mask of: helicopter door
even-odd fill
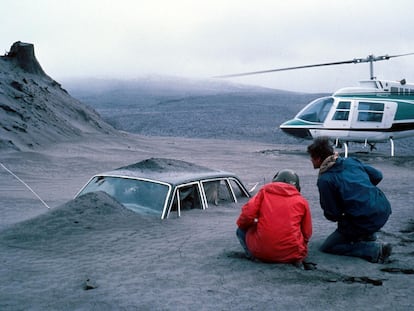
[[[394,102],[383,102],[369,101],[365,100],[363,101],[357,101],[356,106],[357,110],[352,119],[352,128],[390,128],[392,124],[396,112],[397,104]]]

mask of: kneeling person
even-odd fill
[[[303,261],[307,255],[308,251],[308,242],[312,234],[312,228],[311,215],[308,202],[301,196],[300,191],[299,178],[295,172],[291,170],[282,170],[275,175],[272,182],[262,187],[257,194],[248,201],[243,207],[240,215],[237,221],[238,228],[236,234],[248,258],[255,259],[266,262],[289,263],[299,263]]]
[[[357,159],[340,157],[334,150],[328,138],[324,137],[319,137],[307,148],[314,168],[319,170],[317,185],[319,190],[320,198],[320,204],[326,218],[331,221],[337,222],[337,228],[325,241],[319,249],[323,252],[341,255],[359,257],[374,263],[383,263],[387,261],[392,251],[391,244],[376,242],[376,233],[384,226],[392,212],[390,203],[382,191],[377,186],[383,177],[382,173],[373,167],[363,163]]]

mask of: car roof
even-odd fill
[[[168,183],[174,186],[176,185],[193,182],[202,179],[210,179],[232,177],[239,180],[235,174],[225,171],[212,169],[181,160],[162,158],[151,158],[140,162],[139,162],[110,171],[99,174],[97,176],[111,176],[146,179]]]

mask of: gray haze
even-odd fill
[[[35,45],[36,56],[46,72],[58,80],[76,77],[132,78],[150,75],[164,75],[203,78],[224,74],[346,60],[374,55],[393,55],[414,52],[412,11],[414,4],[411,0],[355,0],[343,1],[321,0],[312,1],[302,0],[283,1],[265,0],[249,1],[223,0],[201,1],[182,0],[170,1],[165,0],[143,1],[72,0],[67,2],[50,0],[24,0],[12,1],[0,0],[3,11],[0,32],[0,47],[5,53],[14,41],[30,42]],[[369,78],[368,64],[348,65],[302,70],[231,79],[236,82],[296,91],[317,92],[329,92],[344,86],[355,85],[357,80]],[[375,70],[378,78],[414,81],[414,55],[376,63]]]

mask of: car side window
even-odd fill
[[[202,207],[201,203],[200,196],[197,185],[193,183],[193,185],[184,186],[179,188],[179,196],[180,200],[181,210],[187,210],[196,208],[200,208]]]
[[[194,209],[196,208],[201,209],[202,207],[201,199],[197,184],[191,184],[179,187],[178,187],[174,196],[173,201],[171,207],[171,211],[180,211]]]

